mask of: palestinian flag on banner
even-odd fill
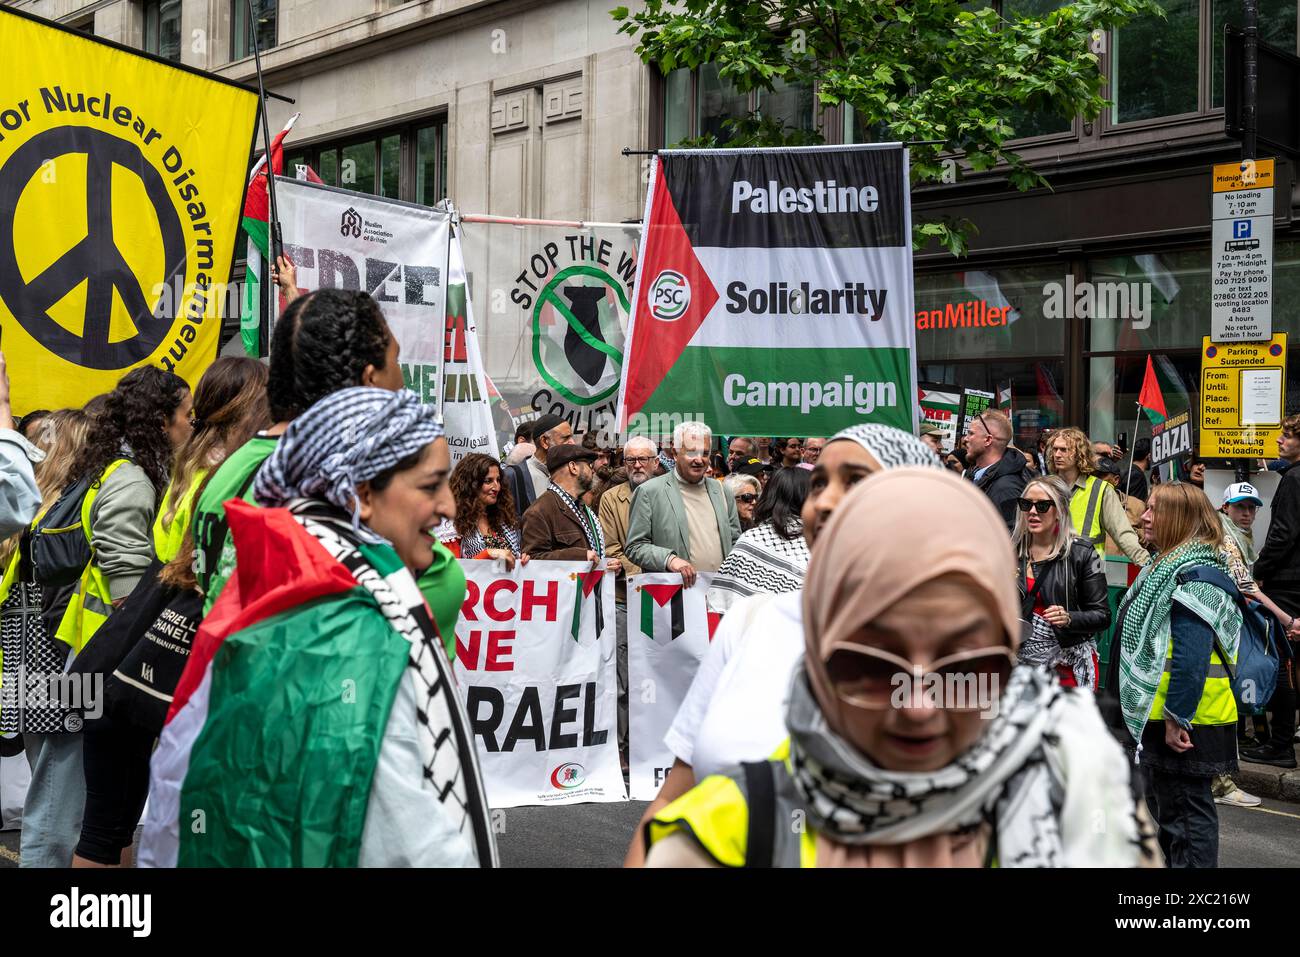
[[[640,589],[640,620],[641,632],[657,641],[672,641],[680,637],[685,631],[684,586],[680,584],[643,584]],[[656,614],[656,608],[666,610],[666,614]],[[658,629],[656,619],[660,619]]]
[[[241,311],[241,336],[248,356],[258,357],[260,350],[260,327],[262,312],[265,307],[264,279],[269,277],[269,200],[267,183],[266,160],[265,155],[258,159],[251,173],[246,195],[242,223],[247,238],[246,265]],[[271,147],[271,168],[274,175],[283,175],[283,141],[301,114],[294,114],[273,141]],[[302,167],[306,180],[319,183],[320,179],[310,167]]]
[[[602,569],[597,569],[584,573],[579,573],[575,576],[579,594],[575,599],[573,619],[571,625],[571,636],[575,642],[580,642],[582,616],[586,601],[594,593],[594,618],[595,637],[598,642],[604,627],[604,614],[601,582],[606,572]]]
[[[1138,399],[1139,406],[1146,414],[1152,425],[1157,425],[1166,421],[1168,417],[1167,407],[1156,375],[1151,356],[1148,354],[1143,382]]]
[[[412,673],[412,639],[396,630],[380,607],[375,592],[356,576],[378,575],[391,585],[379,593],[401,600],[401,561],[390,548],[362,546],[363,571],[356,573],[343,563],[357,552],[336,557],[286,509],[262,509],[234,499],[225,506],[238,557],[235,573],[199,629],[151,763],[151,799],[141,849],[142,866],[357,866],[377,762],[399,686]],[[442,729],[434,759],[422,769],[431,782],[449,781],[443,806],[477,847],[481,864],[493,853],[478,768],[466,722],[447,672],[441,682],[431,685],[424,713]],[[418,769],[410,786],[421,787]]]
[[[1012,409],[1012,382],[1007,382],[999,383],[997,387],[997,406],[999,410],[1010,413]]]
[[[640,622],[641,632],[653,640],[671,642],[681,637],[685,631],[685,587],[681,584],[641,584],[640,589]],[[707,611],[708,639],[711,641],[722,616],[712,611]]]

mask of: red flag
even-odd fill
[[[1138,400],[1138,404],[1146,413],[1153,425],[1163,423],[1168,417],[1166,405],[1157,379],[1151,357],[1148,354],[1144,378]]]

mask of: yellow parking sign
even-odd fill
[[[1199,447],[1201,458],[1271,458],[1276,456],[1285,396],[1286,334],[1278,332],[1266,343],[1213,343],[1210,337],[1203,337],[1200,407],[1201,411]]]

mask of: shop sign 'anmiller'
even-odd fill
[[[258,97],[240,86],[146,58],[91,37],[0,9],[0,238],[0,319],[15,411],[78,405],[109,389],[132,367],[148,363],[173,370],[194,384],[217,353],[222,307],[240,215]]]

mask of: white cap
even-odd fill
[[[1251,501],[1261,508],[1264,504],[1256,488],[1248,482],[1230,484],[1224,492],[1223,505]]]

